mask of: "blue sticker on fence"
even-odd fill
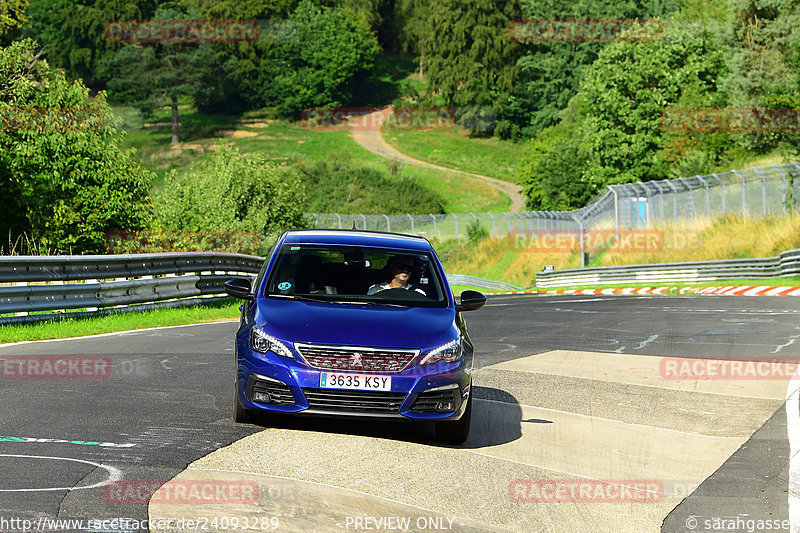
[[[282,290],[286,290],[292,287],[290,282],[282,282],[278,284],[278,289]]]

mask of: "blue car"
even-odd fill
[[[234,278],[225,283],[227,294],[244,300],[241,320],[235,343],[237,370],[233,419],[247,423],[256,412],[408,420],[434,422],[439,440],[449,443],[461,443],[468,437],[472,407],[471,380],[473,350],[462,312],[482,308],[487,298],[477,291],[464,291],[457,304],[432,245],[423,237],[390,233],[349,230],[296,230],[283,233],[272,249],[254,283],[246,278]]]

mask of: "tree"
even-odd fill
[[[61,70],[52,70],[36,52],[36,44],[27,38],[0,50],[0,116],[4,124],[0,132],[0,197],[5,199],[4,208],[0,214],[0,233],[13,239],[26,232],[43,248],[75,253],[102,251],[104,232],[126,229],[133,230],[145,227],[149,214],[148,188],[153,175],[137,163],[131,151],[120,149],[121,136],[113,126],[116,120],[102,92],[90,100],[88,89],[79,81],[68,81]]]
[[[157,223],[161,229],[171,231],[242,231],[255,232],[261,244],[260,253],[265,253],[273,237],[285,230],[304,226],[302,206],[304,191],[295,173],[288,169],[279,167],[259,154],[242,154],[235,148],[220,146],[210,158],[192,164],[182,174],[172,170],[166,177],[164,187],[154,198],[154,209]]]
[[[140,109],[148,116],[157,107],[167,102],[172,111],[172,145],[179,145],[179,98],[188,97],[195,103],[212,93],[221,76],[221,68],[210,43],[176,43],[163,42],[147,46],[129,44],[119,50],[109,64],[114,76],[109,82],[109,87],[115,100],[124,101]],[[154,20],[185,20],[200,18],[197,12],[184,13],[166,8],[158,8]]]
[[[275,40],[275,61],[259,73],[263,88],[261,92],[264,102],[277,106],[284,115],[296,117],[305,108],[326,106],[335,107],[346,105],[351,101],[355,84],[359,78],[370,70],[380,50],[377,39],[363,27],[349,18],[344,10],[332,8],[319,8],[304,0],[279,28]]]
[[[638,42],[630,41],[614,42],[603,49],[592,67],[587,71],[578,94],[581,110],[581,134],[592,152],[583,178],[597,189],[609,184],[662,179],[668,175],[668,165],[664,155],[664,128],[662,113],[669,107],[675,106],[684,95],[692,95],[694,102],[710,101],[706,97],[717,93],[717,80],[724,69],[723,54],[718,45],[706,36],[677,30],[665,33],[663,40]]]
[[[473,0],[443,0],[430,5],[430,17],[431,38],[426,41],[424,51],[428,81],[428,97],[440,96],[445,105],[455,108],[461,123],[467,126],[475,133],[491,134],[494,129],[494,116],[498,108],[498,102],[504,100],[512,90],[517,69],[516,62],[522,50],[519,44],[511,39],[509,23],[521,16],[519,1]]]
[[[29,0],[4,0],[0,5],[0,36],[2,36],[6,31],[21,26],[27,19],[26,11],[28,8]]]
[[[23,29],[23,35],[31,38],[43,45],[48,62],[51,66],[65,69],[69,78],[82,78],[86,85],[95,90],[106,88],[106,84],[111,75],[107,67],[107,63],[122,45],[107,38],[106,31],[107,24],[114,21],[125,20],[148,19],[152,17],[158,0],[37,0],[28,8],[29,20]]]

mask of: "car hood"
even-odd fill
[[[432,349],[455,338],[458,331],[454,323],[455,311],[449,308],[427,308],[378,305],[342,304],[320,302],[264,299],[259,301],[256,322],[268,334],[288,343],[300,342],[362,346],[377,346],[428,349]]]

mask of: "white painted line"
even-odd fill
[[[0,454],[0,457],[27,458],[28,459],[44,459],[75,462],[87,464],[107,471],[109,475],[107,479],[88,486],[72,487],[33,488],[19,489],[0,489],[0,492],[35,492],[84,490],[102,487],[108,483],[118,481],[122,479],[122,472],[117,468],[100,464],[85,460],[59,457],[24,455]]]
[[[96,338],[111,336],[116,335],[129,334],[157,330],[209,325],[224,324],[238,321],[238,318],[228,320],[181,325],[146,328],[90,335],[52,339],[22,341],[0,344],[0,348],[25,344],[54,342]]]
[[[789,468],[788,497],[790,528],[791,533],[800,533],[800,460],[797,456],[800,451],[800,400],[797,393],[800,388],[800,366],[795,372],[786,392],[786,399],[785,408],[787,420],[787,429],[790,451]]]

